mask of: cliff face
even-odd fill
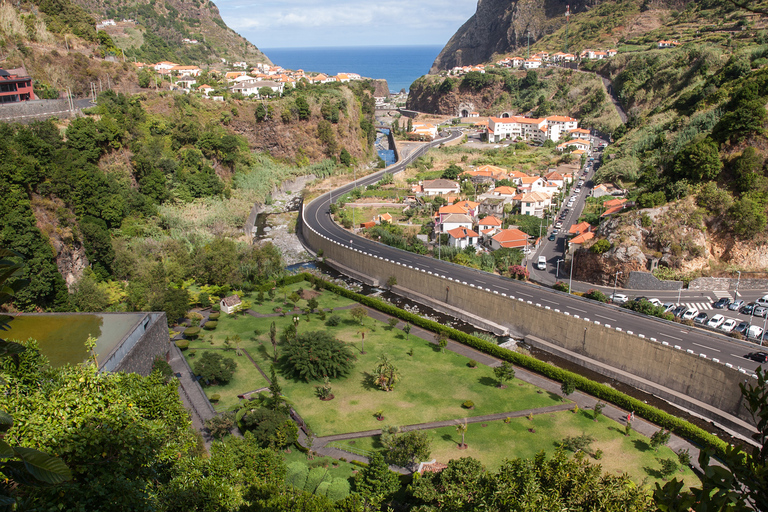
[[[570,5],[571,14],[584,11],[604,0],[514,0],[478,0],[477,11],[452,37],[433,63],[430,73],[435,73],[458,66],[473,65],[488,61],[494,54],[510,52],[526,46],[529,32],[531,44],[544,35],[552,33],[565,23],[566,6]]]

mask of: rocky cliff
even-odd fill
[[[479,0],[476,13],[457,31],[437,57],[430,72],[435,73],[457,66],[471,65],[486,62],[495,54],[507,53],[526,46],[529,32],[531,44],[543,36],[552,33],[565,24],[566,5],[570,5],[571,13],[583,12],[592,6],[600,3],[604,0],[507,0]]]

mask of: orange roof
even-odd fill
[[[573,122],[578,121],[574,118],[573,118],[565,116],[560,116],[554,115],[556,116],[550,116],[545,119],[549,121],[564,122]]]
[[[469,209],[459,204],[452,204],[444,206],[440,207],[438,211],[441,214],[451,214],[453,213],[466,214]]]
[[[506,175],[507,171],[499,167],[494,166],[490,165],[483,165],[476,170],[479,172],[488,172],[494,175]]]
[[[502,224],[501,220],[496,217],[492,215],[490,215],[480,220],[478,223],[479,226],[501,226]]]
[[[391,214],[387,213],[386,213],[379,215],[380,221],[384,221],[391,222],[393,218]]]
[[[613,199],[605,202],[604,201],[603,206],[609,208],[621,205],[627,202],[627,199],[623,198],[616,198],[618,199]]]
[[[569,242],[572,244],[581,244],[593,238],[594,236],[594,232],[585,232],[574,238]]]
[[[624,205],[623,204],[607,209],[601,216],[601,217],[605,217],[611,215],[620,211],[624,209]]]
[[[591,228],[591,225],[587,222],[585,221],[578,224],[572,225],[569,230],[570,235],[571,234],[577,234],[577,235],[587,231]]]
[[[528,235],[520,230],[512,228],[513,229],[508,229],[502,230],[494,236],[492,238],[503,247],[508,248],[523,247],[527,245],[528,239]]]
[[[590,134],[590,130],[582,128],[578,128],[570,130],[569,129],[569,133],[573,133],[589,135]]]
[[[534,176],[527,176],[521,178],[521,183],[524,184],[531,184],[535,182],[540,179],[540,177]]]
[[[562,180],[565,178],[560,173],[556,171],[553,171],[545,175],[545,178],[549,181],[558,180]]]
[[[454,238],[458,239],[470,237],[478,237],[479,234],[463,226],[447,231],[448,234]]]
[[[360,226],[362,228],[368,228],[373,227],[376,225],[374,221],[367,221],[369,222],[361,223]]]
[[[512,195],[516,193],[516,191],[513,187],[505,186],[495,187],[494,192],[495,192],[499,194],[506,195]]]

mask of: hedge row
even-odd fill
[[[633,411],[647,420],[673,432],[678,435],[702,446],[709,446],[715,449],[718,455],[723,455],[728,444],[717,437],[690,423],[629,396],[606,385],[592,381],[580,375],[551,365],[529,356],[512,351],[458,330],[405,311],[377,298],[365,296],[345,289],[335,284],[320,280],[321,286],[337,294],[353,300],[389,315],[436,333],[444,333],[452,339],[494,357],[504,360],[542,375],[553,380],[560,381],[571,379],[579,390],[629,411]],[[311,280],[307,277],[308,282],[317,279],[314,275]]]

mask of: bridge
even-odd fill
[[[369,284],[379,285],[394,277],[398,284],[393,291],[475,324],[482,318],[495,333],[507,330],[514,336],[610,377],[657,396],[711,420],[744,436],[754,431],[751,419],[742,405],[739,384],[753,378],[753,366],[747,366],[743,355],[754,350],[754,345],[679,324],[647,316],[535,285],[510,279],[397,249],[355,235],[337,225],[329,215],[330,193],[315,199],[303,207],[299,225],[300,235],[311,250],[322,250],[327,262],[342,272]],[[449,136],[424,145],[407,158],[384,170],[364,177],[333,191],[333,196],[338,197],[355,187],[376,183],[384,172],[395,173],[402,171],[409,162],[434,147],[463,136],[463,132],[455,131]]]

